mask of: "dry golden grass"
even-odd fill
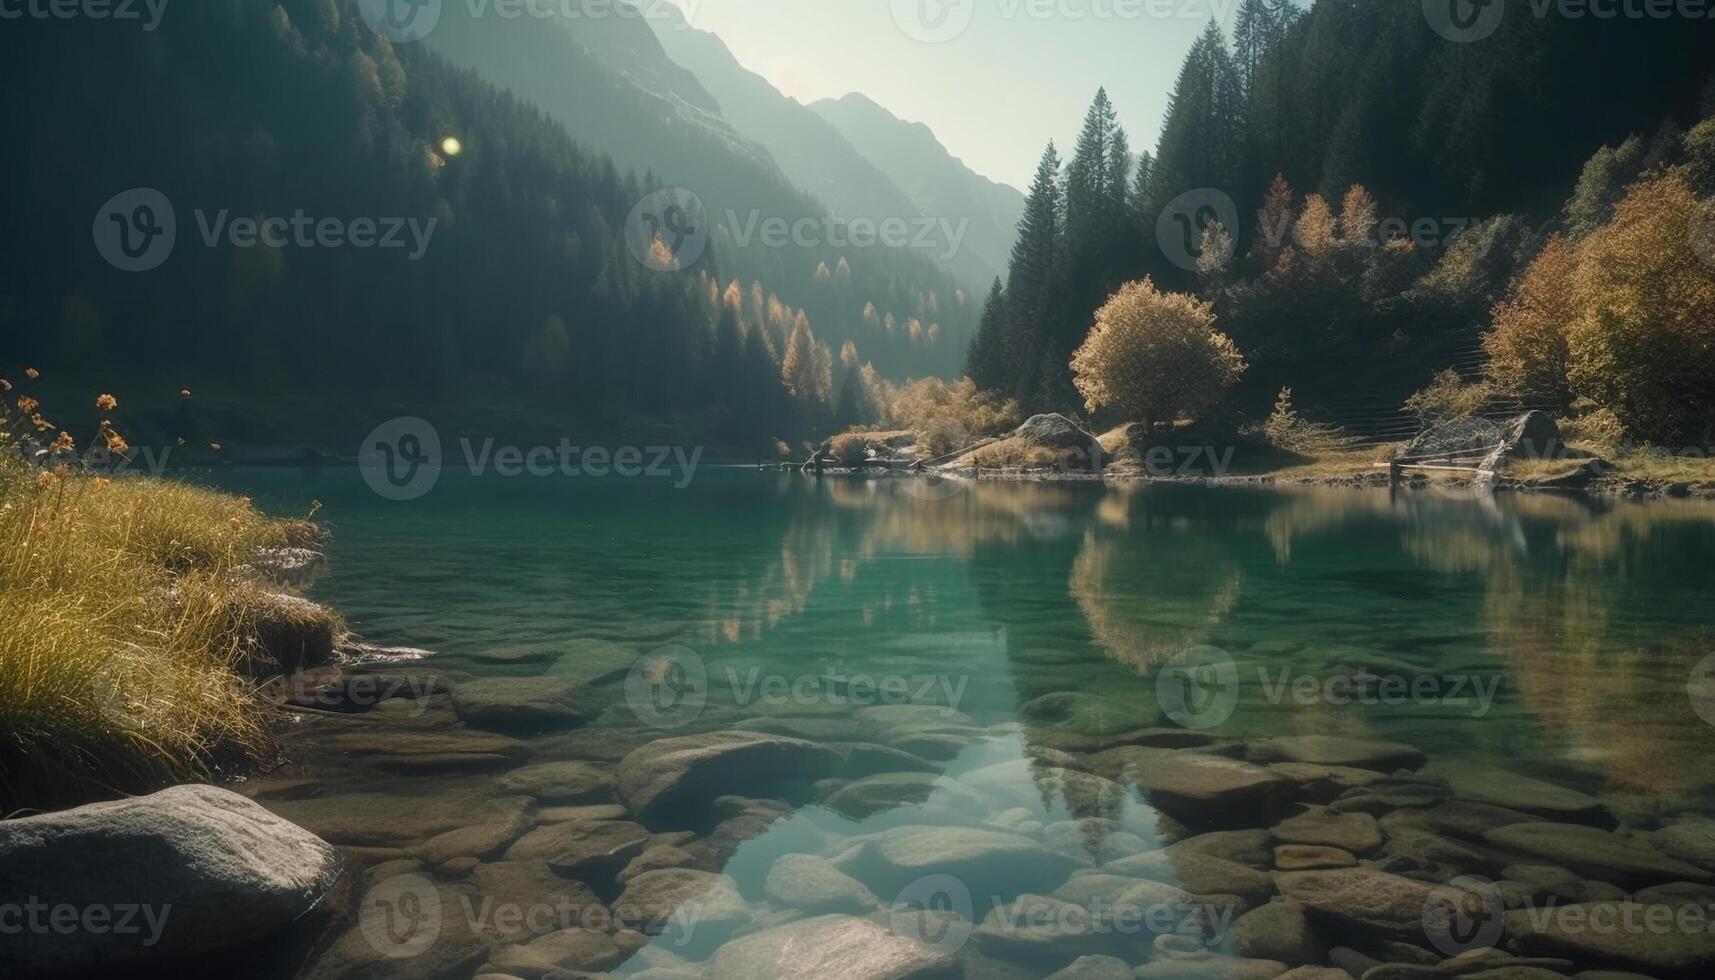
[[[258,756],[267,746],[265,718],[251,682],[234,669],[259,646],[254,592],[237,570],[261,548],[315,545],[322,534],[311,522],[271,520],[240,498],[163,480],[103,477],[75,472],[42,473],[10,459],[0,464],[0,805],[38,805],[203,774],[229,760]]]
[[[1667,484],[1715,484],[1715,459],[1641,452],[1616,455],[1603,470],[1603,478]],[[1547,480],[1571,474],[1589,462],[1586,458],[1552,460],[1519,460],[1511,464],[1506,471],[1507,477],[1522,480]]]

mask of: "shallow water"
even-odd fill
[[[844,838],[912,824],[995,826],[996,815],[1040,826],[1093,815],[1017,762],[1099,752],[1146,728],[1186,726],[1221,739],[1328,733],[1412,744],[1434,759],[1500,767],[1596,795],[1626,824],[1649,828],[1675,813],[1715,813],[1715,706],[1699,680],[1715,622],[1715,506],[1690,502],[1596,504],[1558,497],[1467,498],[1426,493],[1074,485],[866,482],[705,468],[683,489],[664,479],[479,479],[448,473],[428,497],[400,503],[371,494],[354,470],[238,470],[209,477],[277,513],[303,513],[315,499],[335,533],[330,575],[313,589],[370,641],[437,650],[431,666],[452,676],[534,676],[542,662],[490,663],[496,651],[553,650],[578,639],[603,639],[707,677],[705,707],[669,700],[662,716],[614,686],[614,703],[588,727],[517,732],[541,760],[590,757],[591,727],[623,730],[632,742],[773,719],[847,726],[873,705],[934,704],[948,709],[939,725],[961,731],[926,799],[855,818],[808,801],[743,844],[724,866],[746,901],[761,908],[767,871],[782,853],[837,853]],[[333,789],[399,798],[401,807],[498,797],[497,774],[386,776],[339,759],[310,721],[299,747],[317,754],[308,769]],[[1215,826],[1163,820],[1144,793],[1102,804],[1103,832],[1149,847]],[[1229,703],[1163,699],[1162,669],[1217,665]],[[692,945],[654,940],[695,961],[725,938],[717,928]],[[999,870],[995,886],[1008,895],[1052,888]],[[678,823],[705,832],[717,817],[688,814]],[[620,973],[666,962],[646,950]],[[1384,680],[1384,688],[1349,682],[1360,668]],[[963,777],[986,768],[980,801]],[[834,785],[802,792],[824,800]]]

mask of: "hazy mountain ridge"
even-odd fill
[[[843,217],[889,218],[915,216],[912,199],[830,123],[741,64],[717,35],[694,28],[680,20],[651,20],[666,54],[695,77],[717,100],[726,119],[739,130],[763,144],[796,186],[815,195]]]
[[[817,102],[808,107],[837,128],[849,142],[890,174],[924,213],[971,218],[969,245],[985,263],[1004,270],[1024,207],[1025,196],[1015,188],[983,177],[946,149],[928,125],[903,120],[859,92]]]

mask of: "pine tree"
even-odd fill
[[[977,334],[973,338],[967,355],[966,372],[982,389],[993,391],[1010,390],[1011,382],[1007,347],[1009,327],[1005,293],[1001,280],[997,277],[985,302]]]
[[[1037,386],[1040,358],[1053,311],[1053,298],[1063,250],[1062,202],[1059,155],[1052,141],[1044,152],[1031,186],[1010,261],[1007,285],[1005,289],[1008,340],[1004,347],[1009,363],[1010,394],[1016,397],[1033,395]]]
[[[1187,55],[1170,100],[1170,105],[1155,154],[1145,206],[1147,211],[1158,212],[1182,193],[1198,188],[1214,188],[1237,197],[1243,168],[1245,112],[1241,79],[1218,26],[1211,22]]]

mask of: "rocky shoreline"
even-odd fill
[[[1020,721],[987,726],[950,708],[916,703],[761,717],[711,705],[688,731],[641,726],[623,691],[638,653],[623,644],[588,639],[554,651],[495,651],[491,663],[531,670],[513,678],[444,671],[420,654],[321,667],[298,678],[285,739],[294,767],[232,788],[182,787],[148,797],[0,823],[0,897],[24,890],[54,903],[176,909],[148,947],[119,935],[91,945],[79,933],[39,935],[3,954],[15,967],[159,967],[297,924],[302,944],[279,974],[312,977],[589,977],[621,967],[652,980],[727,980],[828,975],[859,980],[948,977],[1312,978],[1537,980],[1702,977],[1715,967],[1715,933],[1680,926],[1715,909],[1715,820],[1687,816],[1629,824],[1585,792],[1516,773],[1431,760],[1411,745],[1326,736],[1232,739],[1182,729],[1120,725],[1087,694],[1053,694],[1019,708]],[[789,825],[789,841],[754,880],[728,873],[742,846]],[[968,749],[1018,743],[1023,756],[948,775],[949,762]],[[1595,929],[1607,920],[1668,923],[1666,930]]]

